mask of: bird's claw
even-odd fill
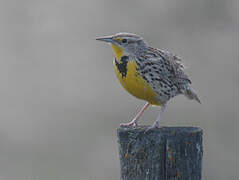
[[[163,127],[159,126],[158,122],[155,122],[153,125],[153,126],[148,127],[145,131],[145,133],[149,131],[155,129],[159,129]]]
[[[123,127],[136,127],[139,125],[137,124],[139,123],[132,121],[128,123],[121,123],[120,126]]]

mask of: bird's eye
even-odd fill
[[[127,43],[127,39],[122,39],[122,43]]]

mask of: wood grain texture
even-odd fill
[[[147,126],[141,126],[136,128],[130,127],[122,127],[117,130],[119,149],[121,172],[121,179],[124,180],[201,180],[202,162],[203,149],[202,142],[202,129],[195,127],[163,127],[159,129],[151,130],[146,132]]]

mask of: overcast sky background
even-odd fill
[[[146,0],[134,0],[130,1],[122,0],[90,0],[84,1],[74,0],[0,0],[0,160],[0,180],[115,180],[120,179],[120,174],[116,134],[116,128],[123,122],[129,122],[145,102],[136,99],[123,90],[115,76],[112,65],[113,55],[111,48],[106,44],[93,40],[98,36],[113,34],[120,31],[134,32],[142,36],[151,46],[168,50],[180,56],[187,67],[187,71],[192,80],[193,84],[201,99],[202,106],[181,96],[176,97],[169,103],[161,125],[166,126],[201,126],[204,130],[204,144],[203,175],[205,180],[237,180],[239,163],[239,110],[238,106],[239,98],[239,1],[235,0]],[[141,119],[141,124],[152,124],[157,116],[159,108],[155,107],[147,110]]]

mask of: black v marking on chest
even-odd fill
[[[127,66],[129,57],[128,56],[125,56],[121,57],[120,62],[118,62],[115,58],[115,63],[117,68],[122,76],[122,78],[126,77],[127,73]]]

